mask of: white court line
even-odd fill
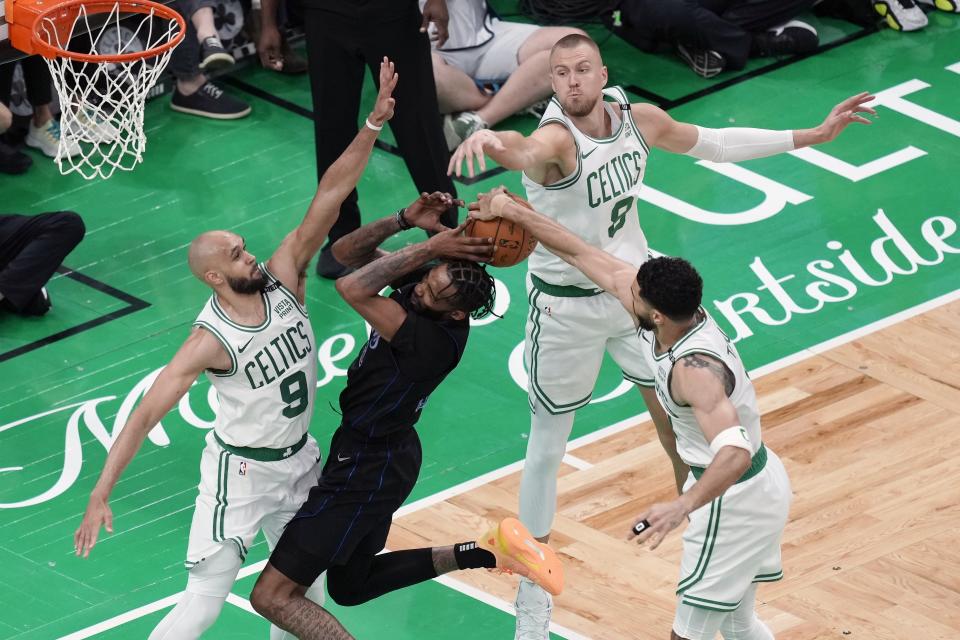
[[[23,470],[23,466],[15,466],[17,467],[12,467],[0,468],[0,472],[17,471]]]
[[[960,298],[960,289],[897,313],[808,348],[764,366],[751,370],[750,375],[753,380],[785,368],[796,363],[949,303]],[[394,519],[416,512],[518,471],[523,468],[523,461],[518,461],[404,506],[394,514]],[[108,620],[62,637],[57,640],[81,640],[175,604],[181,594],[177,593],[152,603],[116,616]],[[647,419],[649,414],[644,412],[576,439],[568,443],[567,451],[571,451],[625,430]],[[513,615],[513,608],[511,604],[447,576],[442,576],[435,579],[442,584]],[[551,623],[551,630],[568,640],[590,640],[585,636]],[[243,568],[238,575],[238,580],[258,572],[267,564],[265,560]],[[233,599],[247,601],[237,596],[227,601],[246,609],[242,603],[233,602]]]
[[[960,74],[960,62],[958,62],[953,64],[946,67],[945,66],[946,70],[956,73]]]
[[[587,461],[572,455],[568,453],[562,458],[562,462],[579,470],[586,470],[592,468],[593,464]]]

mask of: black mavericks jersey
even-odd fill
[[[391,341],[386,341],[374,329],[358,356],[348,369],[347,384],[339,397],[343,420],[342,427],[366,439],[397,435],[415,426],[430,395],[459,362],[465,349],[469,331],[469,320],[439,320],[416,312],[410,303],[415,283],[410,283],[394,291],[390,296],[406,310],[408,316]]]

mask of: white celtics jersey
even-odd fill
[[[707,467],[715,456],[690,407],[679,405],[673,398],[669,391],[672,370],[682,357],[694,353],[706,354],[720,360],[734,376],[735,386],[729,397],[737,412],[742,427],[746,430],[755,454],[761,445],[760,415],[753,386],[735,347],[711,317],[701,307],[702,320],[669,350],[662,354],[657,354],[654,335],[644,331],[641,339],[649,342],[652,358],[655,365],[656,391],[663,407],[669,415],[676,438],[678,454],[690,466]]]
[[[308,430],[313,409],[317,378],[317,361],[312,327],[305,311],[292,292],[287,289],[261,264],[268,283],[261,295],[265,306],[265,320],[260,326],[243,326],[231,320],[213,294],[193,324],[209,331],[221,342],[231,359],[231,368],[226,371],[207,370],[206,374],[217,393],[219,405],[214,430],[224,443],[238,447],[273,448],[281,449],[297,443]]]
[[[523,175],[522,179],[528,198],[534,209],[556,220],[588,243],[638,267],[647,259],[647,241],[640,227],[636,206],[649,150],[632,118],[627,97],[620,87],[604,89],[603,94],[616,102],[604,101],[611,118],[612,136],[601,139],[591,138],[579,130],[564,112],[556,97],[552,98],[540,122],[540,128],[554,122],[564,125],[573,135],[577,148],[577,167],[573,173],[552,185],[543,186]],[[578,270],[538,245],[528,261],[529,271],[550,284],[595,288],[594,284]]]

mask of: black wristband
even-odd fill
[[[401,208],[395,213],[395,218],[400,230],[408,230],[414,227],[404,218],[405,208]]]
[[[648,528],[650,527],[650,523],[645,519],[636,523],[631,529],[635,535],[639,535]]]

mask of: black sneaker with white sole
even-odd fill
[[[247,116],[251,110],[250,106],[240,100],[229,95],[211,82],[206,82],[200,89],[189,95],[185,95],[175,88],[171,101],[171,108],[176,111],[208,118],[227,120],[241,118]]]
[[[235,61],[233,56],[224,48],[218,36],[211,36],[203,40],[201,44],[201,52],[199,68],[206,72],[212,72],[221,70],[234,65]]]
[[[710,78],[716,76],[724,70],[726,61],[722,54],[712,50],[705,50],[695,49],[681,44],[677,44],[677,53],[690,67],[696,74],[704,78]]]
[[[772,56],[806,54],[814,52],[819,44],[819,36],[814,27],[804,22],[797,20],[791,20],[783,25],[758,34],[754,35],[751,54],[762,56]]]

